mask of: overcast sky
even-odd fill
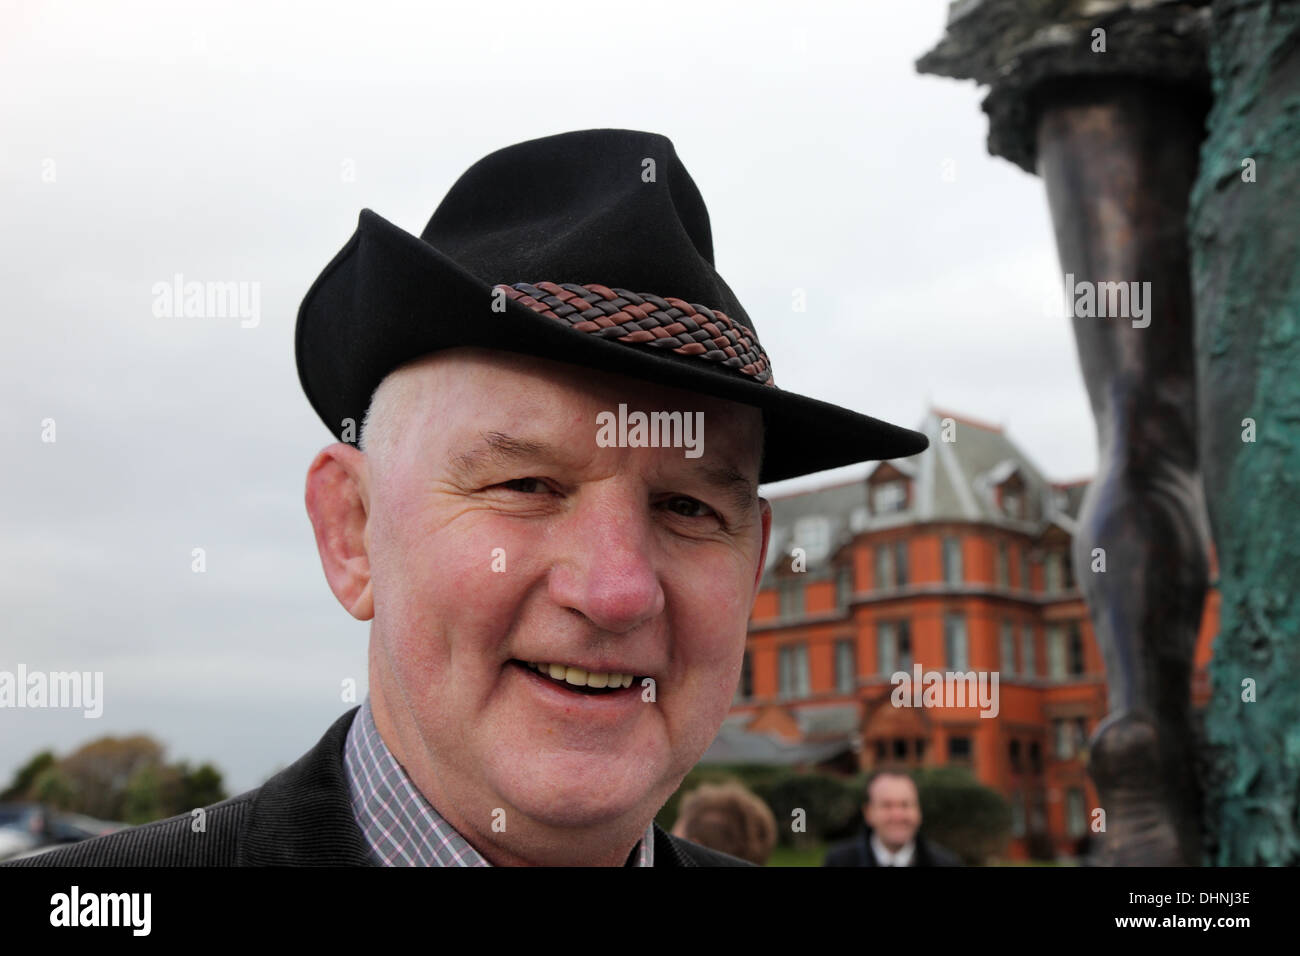
[[[350,235],[364,206],[417,236],[454,179],[479,157],[511,143],[577,128],[620,127],[658,131],[670,137],[710,208],[718,269],[754,318],[781,386],[913,427],[931,404],[1001,424],[1054,480],[1089,476],[1095,467],[1095,436],[1068,324],[1044,305],[1061,281],[1042,182],[986,152],[987,123],[976,86],[917,74],[912,63],[941,37],[947,5],[936,0],[835,4],[609,3],[430,5],[257,3],[0,3],[0,268],[6,293],[0,372],[3,441],[0,669],[103,671],[106,703],[98,721],[68,711],[0,710],[0,783],[41,747],[63,753],[96,735],[151,732],[173,758],[216,762],[234,794],[298,758],[344,710],[339,684],[354,677],[365,693],[367,625],[352,620],[327,590],[301,497],[308,463],[332,439],[299,390],[292,346],[297,307],[312,281]],[[261,321],[156,317],[152,287],[174,278],[258,283]],[[844,479],[844,469],[768,488],[771,493]],[[812,324],[837,347],[812,350],[802,333]],[[807,290],[807,313],[791,312],[792,290]],[[193,548],[206,550],[206,573],[191,572]],[[54,419],[56,442],[41,441],[44,420]]]

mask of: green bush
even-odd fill
[[[1003,853],[1010,835],[1011,821],[1011,807],[1001,794],[981,784],[965,768],[951,767],[923,768],[911,775],[917,783],[923,816],[923,831],[926,836],[960,856],[968,865],[985,865],[990,859]]]

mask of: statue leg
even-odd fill
[[[1101,860],[1115,864],[1200,864],[1201,810],[1190,709],[1192,659],[1208,581],[1209,536],[1198,463],[1192,309],[1185,219],[1189,193],[1196,174],[1205,108],[1157,86],[1126,80],[1097,80],[1065,86],[1042,112],[1038,130],[1038,165],[1047,190],[1062,271],[1081,283],[1137,283],[1145,317],[1131,298],[1125,317],[1079,315],[1088,306],[1080,295],[1073,320],[1080,361],[1098,430],[1100,468],[1083,501],[1074,543],[1075,567],[1106,666],[1110,712],[1094,733],[1089,748],[1089,770],[1106,811]],[[1096,549],[1103,549],[1105,571],[1094,570]],[[1092,303],[1099,313],[1103,294]]]

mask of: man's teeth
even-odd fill
[[[606,688],[629,687],[633,680],[633,674],[589,672],[581,668],[553,663],[541,663],[527,662],[528,667],[552,678],[577,686],[586,686],[599,689]]]

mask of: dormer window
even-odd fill
[[[1004,490],[1002,497],[1002,507],[1005,514],[1009,517],[1019,519],[1023,518],[1023,498],[1017,491]]]
[[[1000,510],[1006,517],[1017,520],[1023,520],[1027,517],[1026,500],[1026,488],[1024,480],[1018,470],[1014,470],[997,485],[997,498]]]
[[[867,480],[868,504],[872,515],[879,516],[899,513],[907,511],[911,505],[911,481],[909,475],[892,462],[882,462]]]
[[[874,486],[872,506],[874,513],[878,515],[900,512],[906,509],[907,502],[907,488],[905,479],[898,479],[880,483]]]
[[[794,537],[793,546],[803,548],[810,561],[820,561],[827,555],[831,546],[831,533],[830,522],[825,517],[818,516],[799,519],[794,526]]]

